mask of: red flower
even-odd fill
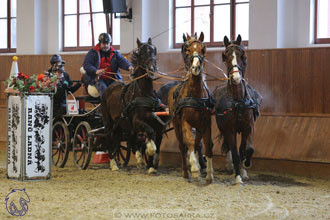
[[[34,92],[35,88],[34,86],[30,86],[29,88],[30,92]]]
[[[30,77],[30,76],[25,74],[24,77],[25,79],[29,79]]]
[[[44,74],[39,74],[37,78],[37,81],[44,81]]]
[[[23,73],[21,71],[19,74],[18,72],[18,77],[19,79],[23,79],[24,77]]]

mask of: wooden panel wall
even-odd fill
[[[330,48],[300,48],[298,49],[279,49],[253,50],[247,51],[248,65],[245,77],[251,85],[259,91],[264,98],[262,105],[262,116],[257,120],[255,140],[256,157],[265,158],[330,162],[330,155],[326,153],[330,147],[329,135],[330,111],[330,64],[328,60],[330,55]],[[27,55],[29,56],[19,56],[18,66],[20,71],[30,74],[39,74],[49,68],[50,55]],[[11,56],[0,56],[0,78],[1,82],[0,89],[0,111],[1,128],[5,128],[6,116],[6,98],[3,92],[4,90],[3,81],[8,78],[11,66]],[[160,72],[170,72],[184,66],[180,51],[171,52],[158,54],[158,64]],[[67,63],[66,69],[73,79],[78,80],[82,77],[79,70],[82,64],[85,54],[61,55]],[[226,70],[222,62],[221,50],[208,50],[206,57],[211,62]],[[169,137],[164,139],[163,150],[170,152],[178,152],[174,135],[170,132]],[[222,73],[210,64],[206,64],[206,72],[219,78],[223,77]],[[212,91],[221,81],[206,81]],[[215,153],[220,155],[220,143],[216,143]],[[219,133],[214,123],[213,127],[213,138]],[[5,132],[1,132],[0,141],[6,141]],[[164,83],[169,81],[161,78],[157,83]],[[155,84],[157,88],[161,85]],[[181,75],[185,73],[175,73]],[[81,89],[78,94],[82,93]]]

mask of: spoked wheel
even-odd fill
[[[53,163],[55,166],[63,168],[65,165],[67,161],[69,153],[69,147],[70,141],[69,132],[68,128],[63,121],[58,121],[53,125],[52,134],[52,155]]]
[[[131,147],[127,145],[127,147],[125,146],[120,145],[120,146],[116,153],[115,154],[115,159],[118,166],[127,167],[128,163],[130,159],[131,151]]]
[[[91,158],[92,152],[92,139],[88,134],[88,133],[91,129],[91,128],[88,122],[84,121],[80,122],[76,128],[74,136],[73,146],[73,150],[74,162],[76,167],[83,170],[87,169],[88,166]]]

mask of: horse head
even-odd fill
[[[206,46],[203,42],[204,38],[204,35],[202,31],[198,39],[196,34],[192,37],[188,35],[190,34],[183,34],[183,37],[184,43],[182,46],[181,52],[184,60],[186,69],[194,75],[196,76],[200,75],[203,69],[203,63],[206,50]]]
[[[246,55],[244,46],[242,43],[242,39],[240,35],[238,35],[237,39],[234,41],[229,41],[229,40],[226,35],[224,38],[224,43],[226,48],[224,52],[222,54],[223,61],[226,64],[231,82],[234,84],[240,84],[241,80],[244,78],[244,74],[246,66]]]
[[[146,73],[148,73],[148,77],[153,78],[154,76],[154,72],[158,71],[156,54],[157,56],[157,51],[156,47],[152,44],[152,40],[150,37],[146,43],[142,43],[138,38],[137,41],[137,45],[138,47],[133,53],[131,62],[135,70],[133,76],[133,77],[137,77],[142,75]],[[142,71],[137,71],[137,70],[141,70]]]

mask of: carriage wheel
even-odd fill
[[[91,128],[88,122],[84,121],[81,121],[76,128],[74,136],[73,146],[73,150],[74,162],[76,167],[83,170],[87,169],[88,166],[91,158],[92,152],[92,139],[88,134],[88,133],[91,129]]]
[[[58,121],[53,125],[52,132],[52,154],[53,164],[58,167],[63,168],[65,165],[67,161],[69,153],[69,150],[70,140],[68,127],[66,126],[64,122],[60,121]]]
[[[128,163],[130,159],[131,151],[131,147],[129,146],[125,147],[125,146],[120,145],[120,147],[115,154],[115,158],[116,162],[118,165],[122,165],[123,167],[127,167]]]

